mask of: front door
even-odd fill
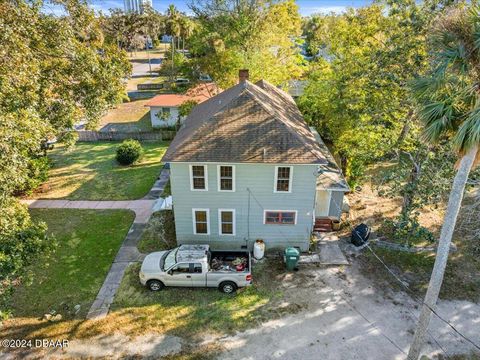
[[[331,191],[325,190],[317,190],[316,193],[315,213],[315,217],[319,217],[328,216],[329,214],[329,209],[331,197]]]
[[[179,263],[174,266],[165,277],[165,285],[170,286],[175,286],[188,287],[192,286],[192,280],[190,270],[190,263]]]

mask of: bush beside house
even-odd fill
[[[140,159],[143,154],[143,149],[141,145],[137,140],[130,139],[122,142],[122,144],[117,148],[116,155],[116,160],[122,165],[130,165],[134,163]]]

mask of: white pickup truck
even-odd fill
[[[215,287],[225,293],[234,293],[238,287],[249,286],[252,282],[250,253],[246,251],[210,251],[208,245],[183,245],[168,251],[155,252],[147,255],[142,264],[139,276],[141,284],[153,291],[159,291],[166,286],[187,287]]]

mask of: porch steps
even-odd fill
[[[328,217],[320,217],[315,219],[314,229],[313,227],[314,232],[332,232],[333,228],[332,219]]]

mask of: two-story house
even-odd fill
[[[178,244],[209,244],[212,248],[227,249],[251,248],[256,239],[264,239],[267,249],[295,246],[304,251],[308,249],[316,217],[340,216],[343,197],[348,188],[332,157],[318,135],[308,127],[291,96],[265,81],[254,83],[248,82],[248,71],[241,70],[239,83],[195,107],[187,118],[166,152],[163,161],[170,163],[172,198]]]

